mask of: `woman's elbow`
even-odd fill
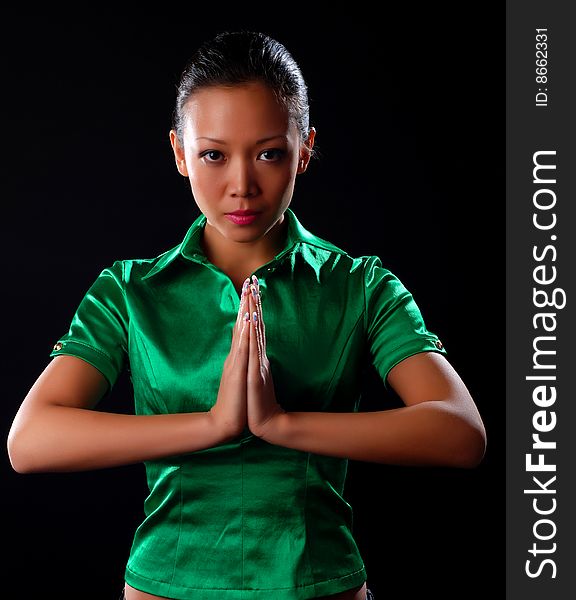
[[[23,430],[12,428],[9,433],[7,441],[7,448],[9,460],[13,470],[20,474],[24,474],[40,472],[42,469],[38,468],[37,461],[34,460],[34,452],[27,442]]]
[[[13,470],[20,474],[31,473],[30,466],[24,456],[17,442],[13,438],[9,436],[8,441],[8,455],[10,464]]]
[[[478,467],[485,456],[487,444],[486,433],[483,425],[475,427],[467,427],[465,435],[463,435],[459,446],[459,450],[456,454],[455,459],[455,466],[470,469]]]

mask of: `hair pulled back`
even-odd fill
[[[182,146],[186,115],[185,111],[186,103],[195,92],[201,89],[214,86],[230,86],[252,82],[261,82],[267,85],[285,107],[298,128],[302,143],[307,140],[309,132],[309,107],[307,87],[299,67],[293,57],[281,43],[262,33],[249,31],[222,32],[212,39],[204,42],[191,57],[182,74],[178,87],[177,98],[172,120],[172,126]]]

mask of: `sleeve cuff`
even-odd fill
[[[52,357],[63,355],[68,355],[75,356],[84,360],[92,365],[96,368],[104,375],[108,382],[110,391],[117,380],[119,373],[109,357],[101,351],[90,346],[84,343],[73,340],[61,340],[55,344],[49,356]]]
[[[386,390],[390,391],[391,389],[387,380],[388,375],[391,369],[403,360],[418,353],[427,352],[434,352],[446,355],[447,352],[442,343],[438,338],[431,338],[423,342],[423,339],[414,340],[402,345],[393,352],[383,377],[383,383]]]

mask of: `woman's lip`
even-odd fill
[[[256,213],[248,214],[244,215],[231,213],[224,214],[229,220],[238,225],[246,225],[250,224],[255,221],[259,214],[260,213]]]

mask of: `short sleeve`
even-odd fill
[[[431,351],[446,355],[446,350],[436,334],[427,329],[421,313],[412,295],[395,275],[383,267],[380,258],[376,256],[369,256],[366,262],[364,274],[365,296],[365,323],[368,348],[372,363],[380,375],[386,388],[389,389],[387,378],[389,371],[402,360],[420,352]]]
[[[128,323],[123,273],[124,266],[123,261],[116,261],[112,266],[104,269],[87,291],[76,310],[67,333],[57,340],[49,357],[64,355],[76,356],[95,366],[106,378],[110,386],[108,393],[115,384],[121,372],[127,363],[127,339]]]

